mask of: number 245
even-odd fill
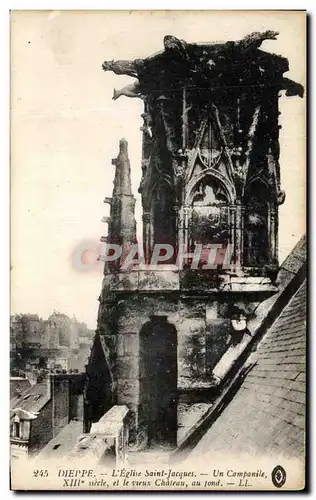
[[[41,469],[39,470],[34,470],[33,473],[34,477],[48,477],[48,471],[46,470]]]

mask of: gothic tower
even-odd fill
[[[103,69],[137,78],[134,83],[114,93],[114,99],[124,96],[140,98],[144,101],[141,192],[143,212],[143,248],[145,262],[126,270],[120,264],[106,265],[102,289],[95,345],[102,345],[104,356],[103,370],[110,374],[111,388],[111,403],[126,404],[133,414],[134,440],[148,446],[177,446],[177,402],[185,395],[217,390],[221,382],[216,369],[229,350],[228,365],[236,361],[242,346],[248,343],[247,320],[258,303],[277,291],[276,275],[278,268],[278,207],[286,197],[280,186],[278,100],[282,89],[289,95],[302,95],[303,87],[282,76],[288,69],[288,62],[285,58],[262,51],[259,47],[265,39],[276,39],[277,33],[269,31],[263,33],[253,33],[241,40],[224,43],[202,44],[187,43],[169,35],[164,37],[164,51],[142,60],[103,62]],[[116,173],[115,180],[122,188],[112,195],[109,234],[120,245],[131,245],[135,239],[134,200],[130,191],[129,166],[126,154],[126,142],[122,143],[117,165],[124,165]],[[157,244],[167,250],[157,253]],[[87,370],[94,368],[92,356]]]

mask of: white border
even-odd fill
[[[13,493],[9,491],[8,467],[9,459],[9,441],[8,437],[9,421],[9,401],[8,380],[5,375],[9,373],[9,295],[8,291],[9,277],[9,105],[9,10],[17,9],[22,10],[76,10],[143,10],[189,10],[194,9],[235,10],[238,4],[238,10],[276,10],[305,9],[312,16],[315,10],[315,1],[305,1],[303,6],[300,2],[289,0],[283,2],[272,0],[256,3],[252,1],[240,1],[236,3],[232,1],[222,0],[216,4],[200,0],[191,1],[159,0],[154,1],[142,0],[131,2],[124,0],[109,1],[57,0],[53,1],[41,0],[35,0],[27,2],[20,0],[9,1],[3,0],[0,6],[0,26],[1,40],[0,45],[1,77],[0,81],[1,89],[1,110],[0,114],[1,132],[1,146],[0,150],[2,159],[0,171],[1,178],[0,182],[1,230],[0,260],[1,266],[1,327],[2,339],[0,351],[2,358],[1,397],[4,404],[1,409],[1,460],[0,493],[5,498]],[[310,166],[309,184],[311,194],[310,198],[309,215],[312,221],[315,207],[313,200],[316,189],[314,185],[315,175],[313,176],[312,153],[309,158]],[[311,353],[309,369],[310,393],[314,392],[315,379],[314,352]],[[316,282],[315,272],[312,261],[315,234],[310,235],[311,244],[310,263],[310,285]],[[312,315],[309,326],[310,350],[315,329],[314,324],[314,315]],[[315,398],[313,398],[310,406],[310,428],[315,416]],[[311,19],[310,28],[310,47],[314,46],[315,36],[315,29],[311,29],[315,19]],[[310,465],[310,485],[313,491],[316,482],[313,478],[313,461]],[[315,108],[314,103],[309,101],[310,126],[313,118]],[[310,311],[315,310],[316,296],[311,289],[311,296]],[[311,435],[311,453],[315,448],[315,435]],[[309,135],[311,154],[314,141],[314,134]],[[310,81],[315,81],[314,68],[310,68]],[[59,493],[60,497],[68,498],[66,493]],[[278,495],[270,493],[270,498]],[[111,496],[118,493],[106,493]]]

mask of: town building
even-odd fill
[[[16,459],[22,456],[35,455],[71,421],[76,421],[81,422],[81,432],[83,429],[83,399],[84,377],[82,374],[64,373],[66,374],[49,374],[46,379],[41,382],[34,385],[18,395],[14,394],[10,401],[10,433],[11,453],[12,459]]]
[[[129,411],[127,407],[123,406],[113,406],[109,411],[102,416],[100,420],[92,425],[89,433],[82,433],[82,425],[77,421],[72,421],[61,430],[41,451],[38,456],[39,459],[59,460],[59,461],[67,459],[67,463],[75,462],[77,467],[79,462],[89,464],[89,468],[96,466],[122,467],[127,465],[129,433]]]
[[[10,377],[10,399],[20,395],[28,389],[33,385],[31,381],[28,378],[24,377]]]
[[[67,370],[76,369],[82,372],[85,370],[85,359],[87,356],[87,346],[91,341],[93,332],[87,328],[86,324],[78,322],[74,316],[71,320],[66,314],[55,312],[46,320],[41,319],[38,315],[32,314],[20,314],[12,315],[10,319],[10,354],[11,376],[18,376],[35,373],[42,369],[50,369]]]

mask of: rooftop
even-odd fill
[[[31,385],[30,381],[26,378],[18,377],[10,377],[10,398],[11,400],[15,398],[20,396],[23,393],[29,389],[30,389]]]
[[[119,75],[123,74],[138,78],[142,92],[148,91],[158,96],[163,92],[174,92],[183,84],[199,93],[203,90],[218,89],[222,93],[224,87],[230,92],[246,89],[251,85],[283,88],[287,91],[287,95],[302,95],[303,91],[302,86],[286,78],[282,78],[283,74],[290,69],[286,58],[258,49],[265,40],[275,40],[279,33],[270,30],[263,32],[253,32],[239,40],[220,43],[188,43],[171,35],[166,35],[163,40],[164,50],[143,59],[112,61],[105,61],[102,66],[105,71],[112,71]]]
[[[47,381],[44,381],[33,386],[25,391],[19,396],[12,398],[10,402],[10,406],[12,414],[14,414],[16,409],[22,410],[31,413],[38,413],[48,401],[49,401],[50,397],[48,392]]]
[[[256,363],[246,376],[242,384],[231,401],[218,418],[201,439],[190,455],[190,461],[194,457],[203,455],[203,460],[208,455],[218,452],[223,453],[227,452],[239,454],[281,454],[289,458],[303,458],[305,450],[305,416],[306,388],[305,384],[306,370],[306,282],[305,280],[258,345],[255,355]]]

